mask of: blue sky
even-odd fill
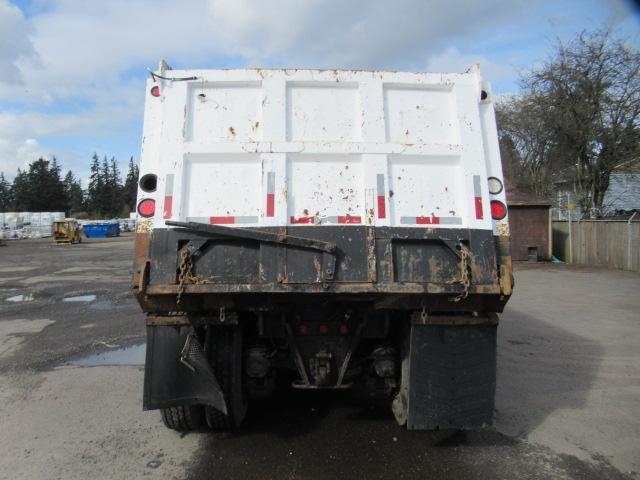
[[[12,179],[17,169],[42,156],[56,155],[64,169],[71,169],[86,180],[89,161],[93,153],[117,157],[124,169],[130,156],[139,157],[147,66],[154,68],[161,57],[177,68],[201,68],[263,66],[390,69],[440,71],[462,71],[477,62],[498,93],[512,93],[518,90],[518,72],[544,60],[556,38],[568,39],[582,30],[609,25],[615,34],[638,48],[640,44],[640,15],[633,3],[623,0],[542,1],[526,0],[203,0],[0,0],[0,170]]]

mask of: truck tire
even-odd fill
[[[197,430],[202,426],[204,418],[204,411],[202,405],[181,405],[181,406],[165,408],[161,409],[161,415],[164,425],[168,428],[181,432]]]
[[[494,400],[496,385],[496,325],[459,326],[437,325],[412,325],[411,330],[406,423],[408,429],[424,430],[447,429],[468,429],[490,425],[493,420]]]
[[[237,428],[244,418],[247,408],[247,404],[242,385],[242,329],[237,325],[213,327],[211,338],[209,357],[217,379],[223,392],[227,408],[226,415],[213,407],[205,405],[205,416],[208,427],[214,431],[228,431]]]

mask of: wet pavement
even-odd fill
[[[0,314],[2,320],[25,321],[31,319],[50,319],[53,323],[47,329],[46,335],[24,338],[19,349],[13,355],[0,357],[0,370],[26,369],[48,369],[74,356],[97,353],[106,344],[122,347],[145,341],[143,316],[137,303],[130,293],[132,234],[128,233],[121,237],[108,239],[89,239],[81,244],[55,244],[51,238],[7,241],[6,246],[0,247]]]
[[[88,355],[84,355],[74,359],[70,359],[65,365],[69,365],[83,367],[106,366],[129,365],[144,365],[146,349],[146,345],[143,343],[122,348],[118,348],[105,352]]]
[[[334,478],[547,479],[602,479],[639,478],[640,440],[640,317],[640,274],[561,266],[522,267],[516,274],[516,293],[502,318],[499,330],[498,385],[495,428],[468,431],[410,432],[398,427],[386,409],[366,404],[349,392],[293,392],[282,385],[275,398],[254,403],[242,428],[230,434],[194,433],[184,436],[163,428],[158,413],[140,411],[145,347],[143,317],[129,291],[132,243],[129,236],[114,239],[93,239],[80,245],[56,246],[49,239],[16,241],[0,249],[0,432],[0,479],[66,478],[234,478],[315,479]]]

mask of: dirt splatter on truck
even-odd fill
[[[373,71],[284,69],[172,70],[163,61],[148,81],[140,172],[133,289],[146,315],[148,335],[143,407],[160,410],[166,426],[179,430],[199,428],[204,421],[212,430],[238,427],[251,403],[259,402],[282,382],[295,389],[356,389],[388,403],[399,423],[411,429],[464,428],[491,423],[495,391],[497,318],[511,294],[512,280],[505,198],[491,90],[476,66],[461,74]]]

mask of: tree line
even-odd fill
[[[105,155],[101,161],[96,153],[91,159],[89,184],[85,190],[80,180],[70,169],[63,177],[60,165],[55,157],[50,160],[40,158],[30,163],[25,170],[19,168],[13,182],[7,182],[3,172],[0,172],[0,212],[17,211],[63,211],[68,215],[79,217],[103,218],[126,217],[135,209],[135,204],[139,171],[131,156],[127,172],[123,180],[115,158],[108,159]]]
[[[568,42],[557,42],[545,63],[521,73],[519,94],[499,100],[496,107],[501,154],[506,177],[521,189],[552,200],[557,191],[573,192],[584,217],[600,217],[607,213],[603,202],[609,185],[611,174],[615,172],[640,171],[640,51],[615,38],[607,28],[591,32],[583,32]]]

